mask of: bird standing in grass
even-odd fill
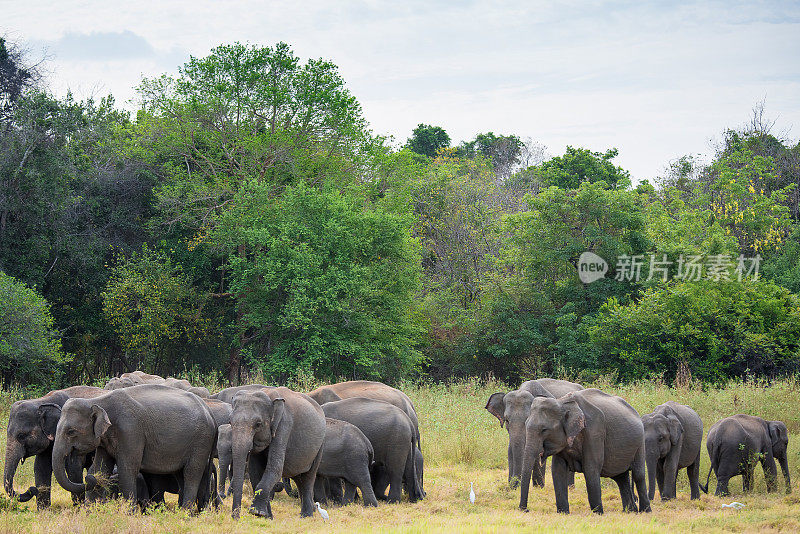
[[[325,520],[325,521],[329,520],[329,515],[326,510],[322,509],[319,502],[315,502],[318,511],[323,520]]]
[[[476,496],[474,491],[473,488],[473,484],[474,483],[470,482],[470,490],[469,499],[472,505],[473,503],[474,505]]]

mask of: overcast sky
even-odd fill
[[[287,41],[301,58],[320,57],[336,62],[374,131],[404,142],[418,122],[443,126],[456,143],[487,131],[533,139],[546,146],[549,155],[561,154],[567,144],[601,151],[614,146],[621,150],[617,161],[639,180],[658,176],[669,161],[685,154],[712,154],[711,140],[725,128],[745,124],[755,103],[765,99],[766,114],[776,120],[776,131],[795,141],[800,135],[800,1],[742,2],[733,1],[649,2],[580,1],[574,2],[365,1],[141,0],[135,2],[72,0],[1,0],[0,35],[30,47],[34,58],[48,50],[49,87],[59,95],[70,89],[79,97],[114,95],[120,104],[132,100],[140,77],[175,71],[190,55],[203,56],[215,45],[237,41],[267,45]]]

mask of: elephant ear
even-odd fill
[[[773,450],[775,450],[781,442],[782,435],[782,431],[781,427],[783,423],[779,421],[769,421],[768,423],[769,433]]]
[[[674,412],[670,408],[666,413],[666,418],[668,422],[668,425],[670,437],[670,441],[673,446],[678,445],[683,433],[683,426],[680,420]]]
[[[280,397],[278,398],[272,399],[272,403],[273,409],[271,422],[272,438],[274,438],[276,434],[285,412],[285,399]]]
[[[61,407],[55,404],[49,403],[45,403],[40,406],[37,411],[38,422],[44,433],[50,441],[54,440],[56,429],[61,413]]]
[[[485,409],[499,420],[501,428],[504,426],[505,406],[504,402],[505,392],[498,392],[491,395],[488,400]]]
[[[585,427],[585,416],[583,411],[580,407],[575,399],[571,395],[567,395],[562,403],[564,409],[563,424],[567,439],[567,447],[572,447],[575,439]]]
[[[106,411],[101,406],[94,404],[96,405],[92,405],[92,415],[94,434],[96,439],[99,439],[103,437],[111,425],[111,422]]]

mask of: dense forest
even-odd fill
[[[439,380],[465,376],[490,376],[511,381],[548,375],[588,379],[605,374],[620,382],[644,377],[717,382],[733,377],[794,375],[800,363],[800,146],[778,135],[758,104],[744,127],[724,128],[710,163],[687,156],[666,164],[663,175],[633,184],[629,172],[614,163],[618,148],[569,148],[552,158],[535,141],[487,132],[454,147],[445,126],[418,125],[405,144],[375,134],[333,62],[298,58],[285,42],[269,47],[235,44],[218,46],[205,57],[192,57],[173,75],[142,79],[135,114],[116,104],[111,96],[98,101],[54,97],[38,70],[14,44],[0,39],[0,369],[4,385],[45,387],[82,382],[137,369],[160,374],[216,373],[233,384],[254,371],[276,381],[299,376]],[[582,253],[592,252],[609,263],[607,275],[587,284],[578,276]]]

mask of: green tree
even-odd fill
[[[554,186],[564,189],[577,189],[581,183],[587,182],[591,183],[604,182],[612,188],[623,189],[631,185],[629,172],[613,164],[612,160],[619,154],[616,148],[609,149],[604,153],[568,146],[564,155],[555,157],[536,167],[536,179],[544,186]]]
[[[63,352],[59,332],[55,329],[49,303],[33,289],[0,271],[0,370],[2,370],[3,384],[7,387],[13,384],[45,386],[55,386],[59,381],[64,365],[71,359]]]
[[[146,248],[139,254],[134,254],[128,259],[122,258],[117,266],[112,269],[107,288],[102,294],[104,315],[119,337],[123,353],[120,357],[129,370],[141,369],[150,372],[169,374],[192,364],[191,345],[199,345],[206,336],[207,320],[201,315],[205,299],[195,291],[183,270],[162,254],[155,253]]]
[[[433,126],[420,123],[412,132],[412,136],[407,140],[407,145],[413,152],[433,158],[437,155],[440,149],[450,147],[451,139],[444,129],[438,126]]]
[[[521,160],[522,152],[526,145],[518,136],[512,135],[506,136],[502,135],[498,136],[491,132],[487,133],[479,133],[474,140],[462,143],[457,150],[459,156],[467,158],[473,158],[478,155],[490,161],[497,177],[501,180],[507,180],[511,175],[514,168]]]
[[[331,379],[341,376],[358,376],[396,380],[418,367],[420,356],[416,348],[419,332],[414,313],[413,300],[419,284],[419,258],[416,243],[411,237],[407,218],[376,208],[364,207],[363,199],[329,190],[319,191],[302,184],[287,187],[281,198],[273,199],[270,187],[254,179],[245,183],[234,198],[233,206],[225,215],[215,237],[233,251],[244,245],[246,253],[229,255],[231,292],[235,295],[244,352],[250,355],[251,362],[270,376],[285,378],[306,370]]]
[[[733,376],[795,374],[800,367],[800,304],[796,295],[768,281],[704,281],[684,282],[647,290],[639,302],[623,305],[614,298],[604,305],[596,316],[588,319],[588,329],[592,343],[600,356],[599,367],[604,372],[616,372],[621,380],[633,380],[644,377],[663,375],[672,379],[681,363],[688,366],[693,376],[704,381],[721,381]]]

